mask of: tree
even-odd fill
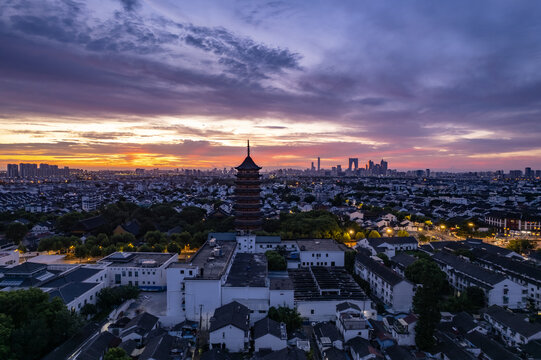
[[[87,257],[89,252],[87,247],[83,244],[75,246],[74,253],[75,257],[79,258],[83,258]]]
[[[315,196],[310,194],[311,195],[307,195],[304,199],[304,202],[309,203],[313,203],[316,199],[316,197]]]
[[[51,300],[48,294],[37,288],[5,292],[0,292],[0,359],[14,359],[31,360],[40,358],[48,352],[74,334],[81,324],[80,319],[76,314],[68,310],[60,298],[56,297]],[[7,352],[8,356],[4,356]]]
[[[448,284],[445,274],[433,260],[424,258],[417,260],[406,268],[405,273],[406,277],[411,281],[422,286],[417,288],[413,301],[414,311],[420,316],[416,328],[416,336],[415,338],[417,346],[422,350],[429,350],[434,344],[433,333],[440,320],[440,314],[438,306],[444,293],[448,290]]]
[[[18,244],[19,243],[24,239],[24,237],[28,232],[28,228],[23,224],[19,222],[14,222],[9,224],[6,230],[6,237],[14,242]]]
[[[164,233],[161,232],[156,230],[157,231],[150,231],[145,234],[144,239],[147,244],[152,245],[158,244],[161,243],[167,243],[167,239]]]
[[[96,314],[97,312],[97,306],[93,304],[89,303],[87,303],[81,308],[80,313],[81,315],[86,316],[91,316]]]
[[[272,250],[269,250],[264,253],[266,254],[268,265],[268,270],[271,271],[283,271],[287,269],[287,263],[284,257],[277,252]]]
[[[167,251],[170,253],[176,253],[180,254],[181,250],[178,244],[174,242],[170,242],[167,246]]]
[[[110,348],[105,355],[104,360],[131,360],[130,356],[128,356],[124,349],[120,348],[116,347],[118,348]]]
[[[183,208],[181,212],[180,213],[180,218],[187,223],[191,225],[203,220],[206,215],[206,211],[204,209],[197,207],[193,206],[189,206],[184,208]]]
[[[408,237],[409,235],[410,234],[406,231],[404,230],[400,230],[398,231],[396,236],[399,237]]]
[[[70,232],[78,221],[84,218],[84,214],[77,212],[72,212],[62,216],[58,219],[56,223],[56,227],[60,230],[65,233]]]
[[[292,333],[294,331],[298,329],[302,326],[302,319],[300,315],[297,310],[281,306],[277,308],[273,307],[269,308],[268,315],[269,318],[276,321],[285,323],[288,333]]]
[[[357,252],[353,250],[348,250],[350,251],[346,251],[344,255],[345,268],[350,274],[354,274],[355,259]]]
[[[514,240],[510,240],[506,248],[517,253],[522,254],[527,252],[533,249],[534,248],[534,244],[532,241],[524,239],[516,239]]]
[[[368,238],[380,238],[381,236],[378,231],[374,230],[373,230],[369,233]]]
[[[364,232],[360,231],[358,232],[356,232],[355,237],[354,236],[355,240],[363,239],[367,237],[366,236]]]

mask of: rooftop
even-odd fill
[[[199,278],[212,279],[219,279],[224,274],[231,259],[237,244],[236,242],[228,241],[217,241],[215,246],[210,246],[209,242],[206,242],[190,260],[191,265],[196,266],[200,269]]]
[[[296,241],[298,246],[301,251],[345,251],[345,246],[338,243],[332,239],[300,239]]]
[[[367,297],[360,287],[346,270],[342,268],[337,268],[317,267],[294,269],[288,271],[294,287],[294,299],[299,300],[319,299],[322,300],[363,300]]]
[[[226,287],[264,287],[268,286],[267,277],[267,260],[265,255],[263,254],[237,253],[234,259],[225,284]]]
[[[162,266],[166,262],[173,258],[177,259],[177,254],[144,252],[115,252],[98,261],[98,263],[109,263],[109,267],[119,266],[124,267],[145,267],[154,268]]]
[[[365,267],[371,272],[375,274],[386,282],[392,285],[395,285],[406,280],[401,276],[395,272],[391,269],[368,256],[359,253],[356,257],[356,262],[361,264]]]

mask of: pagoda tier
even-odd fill
[[[237,231],[244,233],[248,233],[252,231],[261,230],[262,220],[261,216],[260,181],[260,176],[259,171],[261,167],[257,166],[250,156],[249,141],[248,143],[248,151],[247,156],[241,165],[237,167],[237,178],[235,184],[234,206],[235,222],[235,227]]]

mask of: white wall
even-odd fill
[[[487,295],[488,301],[488,306],[494,305],[498,305],[504,307],[508,307],[513,309],[522,308],[526,307],[527,303],[526,299],[528,295],[522,293],[526,288],[508,279],[506,279],[501,282],[494,285],[493,289],[490,290]],[[507,303],[504,303],[504,296],[505,296],[509,299]],[[504,295],[504,290],[504,289],[508,289],[508,294]]]
[[[251,324],[263,318],[267,315],[269,307],[269,287],[222,287],[222,305],[224,305],[236,301],[246,306],[250,309],[250,322]]]
[[[231,352],[235,353],[244,351],[245,340],[245,336],[244,331],[233,326],[230,325],[214,331],[210,333],[209,339],[209,343],[211,350],[215,344],[225,344],[226,348]]]
[[[222,305],[221,300],[221,287],[220,280],[196,279],[188,279],[185,281],[186,297],[186,319],[193,321],[200,321],[200,305],[202,305],[202,316],[203,328],[206,328],[208,324],[208,320],[213,316],[214,310]]]
[[[312,266],[333,266],[344,267],[344,251],[300,251],[300,261],[301,267]]]
[[[412,307],[412,301],[414,293],[412,284],[406,281],[403,281],[393,287],[392,297],[393,295],[392,304],[392,310],[395,312],[409,312]]]
[[[296,301],[297,310],[302,317],[306,318],[310,321],[322,322],[325,321],[336,321],[336,305],[347,300],[345,299],[341,300],[335,300],[319,301],[315,300],[309,301]],[[348,302],[358,305],[368,319],[369,318],[376,315],[376,311],[371,308],[371,300],[351,300],[347,299]]]
[[[262,349],[270,349],[274,351],[278,351],[283,349],[287,347],[287,343],[286,339],[281,339],[271,334],[267,334],[255,340],[254,345],[256,353]]]
[[[278,307],[282,306],[290,308],[294,308],[294,290],[269,290],[270,300],[270,307]]]

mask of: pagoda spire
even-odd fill
[[[250,156],[250,147],[249,138],[247,141],[247,156]]]

